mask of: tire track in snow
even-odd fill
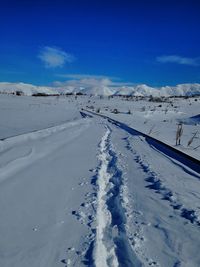
[[[97,177],[98,194],[97,195],[96,232],[96,236],[94,250],[94,262],[96,267],[104,267],[127,266],[125,267],[134,266],[142,266],[135,254],[130,245],[126,230],[126,220],[125,211],[122,204],[123,201],[121,191],[122,183],[122,173],[117,166],[117,157],[110,142],[111,130],[110,128],[106,126],[106,132],[100,143],[100,152],[99,156],[100,164]]]

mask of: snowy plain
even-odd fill
[[[148,99],[144,99],[137,101],[134,99],[116,97],[112,98],[104,97],[104,102],[100,99],[90,100],[85,103],[87,109],[96,111],[100,108],[100,113],[108,116],[121,122],[123,122],[137,130],[149,135],[174,147],[176,143],[176,137],[177,125],[181,122],[183,125],[183,131],[181,145],[176,147],[178,149],[188,154],[200,159],[199,141],[200,133],[200,97],[185,98],[169,98],[168,100],[161,102],[152,102]],[[195,133],[197,133],[192,142],[188,147],[188,143]],[[117,109],[117,114],[112,112]]]
[[[0,230],[0,267],[16,267],[95,266],[99,267],[110,266],[125,266],[196,267],[200,266],[200,174],[188,164],[184,164],[160,150],[136,132],[131,133],[100,117],[84,111],[83,109],[97,111],[165,142],[174,147],[177,124],[181,119],[183,123],[183,135],[179,149],[200,160],[199,134],[193,140],[192,145],[187,146],[188,141],[196,131],[199,133],[199,98],[174,99],[172,103],[155,103],[144,100],[131,101],[118,97],[63,96],[57,97],[35,97],[0,95],[0,109],[1,113],[0,124]],[[117,114],[111,113],[115,109],[119,110]]]

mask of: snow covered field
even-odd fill
[[[95,266],[99,267],[110,266],[200,267],[200,175],[187,159],[184,164],[176,157],[166,154],[164,149],[148,141],[145,137],[134,131],[130,132],[100,117],[84,111],[85,109],[97,111],[174,146],[177,126],[177,122],[183,122],[183,135],[179,149],[200,160],[199,133],[199,98],[173,99],[172,103],[166,102],[158,103],[145,100],[130,101],[117,97],[112,98],[81,96],[33,98],[34,97],[0,95],[0,140],[0,267],[16,267]],[[197,133],[191,144],[187,146],[188,142],[196,131]],[[119,110],[117,114],[111,113],[115,109]]]
[[[124,98],[124,99],[115,97],[109,99],[105,97],[103,101],[97,98],[94,101],[89,99],[89,103],[84,103],[87,109],[96,111],[100,108],[100,113],[108,116],[121,122],[123,122],[137,130],[138,130],[175,147],[176,141],[176,136],[177,126],[179,123],[183,123],[183,132],[181,140],[181,145],[176,147],[176,148],[181,150],[188,154],[200,159],[200,138],[200,97],[195,97],[186,99],[182,98],[170,98],[163,102],[151,102],[147,100],[143,100],[135,101],[135,99],[131,100]],[[191,144],[188,147],[188,143],[195,133],[196,134]],[[117,114],[112,113],[117,109]],[[94,108],[90,109],[92,105]]]

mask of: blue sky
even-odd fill
[[[0,81],[17,82],[21,81],[41,85],[48,85],[56,81],[64,81],[68,79],[80,79],[87,77],[101,78],[106,77],[120,82],[143,83],[154,86],[167,85],[174,85],[180,83],[200,82],[200,1],[164,1],[136,1],[132,0],[114,1],[105,0],[86,1],[63,1],[59,0],[51,1],[4,0],[0,2]]]

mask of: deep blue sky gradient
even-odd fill
[[[45,1],[20,0],[12,1],[6,0],[0,2],[0,81],[20,81],[45,85],[57,80],[64,80],[55,75],[60,74],[89,74],[119,77],[123,81],[138,83],[145,83],[155,86],[191,82],[200,82],[200,66],[194,66],[171,63],[158,63],[155,58],[164,55],[177,55],[192,58],[200,58],[200,1],[150,1],[129,1],[125,0],[117,1],[94,1],[69,1],[65,0]],[[45,46],[52,46],[59,47],[65,51],[72,54],[76,57],[75,61],[67,64],[62,68],[46,69],[38,57],[39,49]]]

